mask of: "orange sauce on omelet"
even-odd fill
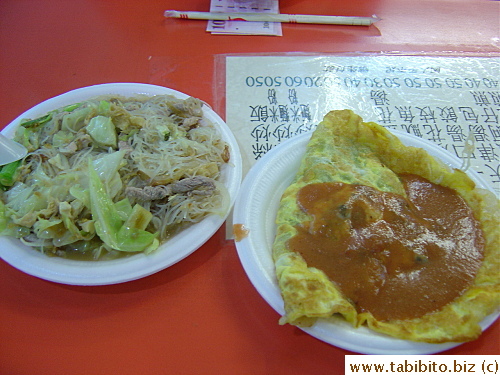
[[[298,203],[301,209],[312,217],[311,221],[297,227],[298,233],[287,242],[290,250],[300,253],[309,266],[320,269],[333,281],[360,312],[369,311],[379,320],[410,319],[438,310],[458,297],[472,284],[483,258],[484,238],[479,224],[466,202],[452,189],[434,184],[417,175],[400,175],[408,197],[382,192],[367,186],[338,183],[319,183],[307,185],[298,192]]]

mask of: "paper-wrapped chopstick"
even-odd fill
[[[190,19],[197,20],[225,20],[229,21],[270,22],[295,23],[324,24],[350,25],[363,26],[368,26],[379,20],[376,16],[368,17],[342,16],[316,15],[286,14],[256,13],[230,13],[208,12],[179,11],[173,10],[166,10],[163,15],[168,18]]]

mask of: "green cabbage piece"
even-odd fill
[[[133,210],[133,208],[128,198],[125,198],[115,203],[115,206],[117,210],[118,214],[123,221],[127,220],[131,215]]]
[[[24,126],[19,126],[16,130],[14,137],[14,140],[26,147],[28,150],[32,151],[36,148],[31,144],[29,134],[30,133],[27,128],[23,127]]]
[[[108,194],[113,199],[121,191],[123,184],[118,171],[122,167],[125,162],[124,159],[125,151],[121,150],[107,154],[92,161],[92,165],[103,183]],[[76,179],[78,182],[72,184],[69,190],[70,195],[80,202],[85,206],[90,209],[91,207],[89,191],[89,182],[86,174],[82,173],[82,178]],[[129,216],[132,210],[132,208],[127,200],[129,208],[126,207],[125,202],[117,202],[116,205],[122,205],[117,208],[119,213],[125,218]]]
[[[37,200],[37,196],[33,194],[34,188],[23,183],[18,183],[11,188],[6,194],[8,195],[7,203],[7,207],[12,210],[15,211],[18,216],[23,216],[31,211],[35,211],[46,206],[44,201],[42,205]]]
[[[107,101],[103,100],[101,100],[99,104],[98,109],[99,114],[106,115],[106,116],[109,115],[111,108],[111,103]]]
[[[77,185],[72,185],[69,190],[70,194],[76,199],[83,203],[86,207],[90,208],[90,198],[89,194],[88,189],[86,189],[80,184],[75,184]]]
[[[75,139],[75,134],[69,131],[63,131],[61,130],[54,134],[54,135],[52,139],[52,145],[56,148],[63,147],[67,145]]]
[[[67,114],[62,118],[61,130],[65,131],[69,131],[76,132],[85,126],[87,118],[94,109],[90,106],[86,106],[78,108]]]
[[[17,161],[13,162],[0,167],[0,187],[2,188],[6,188],[11,186],[14,184],[17,170],[21,163],[21,159]]]
[[[124,160],[125,153],[124,149],[119,151],[113,152],[105,155],[93,161],[93,166],[98,174],[101,180],[104,181],[105,186],[109,195],[113,198],[119,193],[122,188],[123,184],[118,171],[122,166],[126,164]]]
[[[151,233],[144,230],[151,220],[152,214],[138,204],[134,206],[131,216],[124,222],[110,196],[106,191],[105,187],[93,165],[89,163],[89,186],[91,210],[97,235],[98,235],[105,244],[111,248],[119,251],[132,252],[151,251],[158,247],[159,242],[155,233]]]
[[[62,219],[52,219],[48,220],[40,217],[33,226],[33,230],[38,238],[45,239],[52,239],[58,236],[63,228]]]
[[[70,235],[69,238],[74,237],[69,243],[74,242],[83,238],[79,230],[74,221],[74,218],[72,214],[72,207],[69,202],[64,201],[59,203],[59,211],[61,215],[62,221],[67,230]]]
[[[115,126],[112,121],[110,117],[100,115],[93,118],[89,122],[86,128],[87,132],[92,138],[95,142],[102,146],[107,147],[117,148],[117,136]]]

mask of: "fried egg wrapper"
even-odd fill
[[[328,113],[314,131],[294,180],[282,195],[276,219],[277,231],[272,251],[278,283],[284,301],[285,313],[279,323],[306,327],[314,324],[317,319],[328,319],[342,317],[354,327],[366,325],[372,330],[402,339],[432,343],[461,342],[476,339],[482,332],[479,323],[487,316],[497,311],[500,304],[500,213],[500,205],[498,199],[491,191],[478,188],[469,176],[459,169],[453,169],[431,156],[423,149],[404,145],[398,138],[385,128],[373,122],[363,122],[362,118],[349,110],[336,110]],[[402,320],[378,320],[369,312],[358,313],[355,307],[342,293],[339,287],[326,276],[319,268],[309,267],[301,255],[288,249],[288,240],[297,234],[296,226],[311,219],[298,207],[297,194],[301,188],[309,184],[327,182],[338,182],[370,186],[380,191],[407,195],[398,175],[403,173],[416,174],[436,184],[454,189],[467,202],[481,226],[485,237],[484,258],[471,286],[460,296],[440,309],[417,318]]]

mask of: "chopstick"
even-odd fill
[[[375,15],[371,17],[339,16],[317,15],[287,14],[261,13],[240,13],[204,12],[166,10],[163,15],[168,18],[190,19],[197,20],[217,20],[238,21],[261,22],[303,23],[316,24],[328,24],[345,25],[368,26],[379,20]]]

